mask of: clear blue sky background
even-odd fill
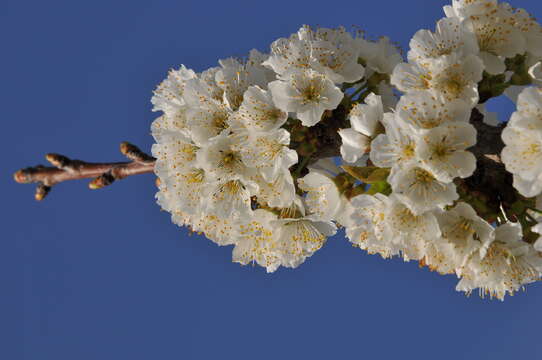
[[[219,247],[172,224],[167,213],[161,212],[154,200],[153,175],[134,177],[99,191],[87,191],[85,181],[58,185],[43,204],[33,202],[33,186],[14,184],[11,174],[20,167],[42,163],[45,152],[60,152],[75,158],[99,161],[122,160],[117,145],[125,139],[150,150],[151,92],[171,68],[183,63],[199,71],[216,64],[217,59],[246,53],[253,47],[265,51],[272,40],[292,33],[302,24],[360,26],[374,36],[387,35],[406,48],[409,39],[418,28],[432,28],[446,1],[245,1],[79,1],[3,0],[0,6],[0,94],[3,134],[0,149],[2,155],[0,271],[1,291],[0,358],[36,360],[145,359],[354,359],[541,359],[540,337],[542,287],[537,284],[503,303],[465,296],[453,290],[457,279],[437,275],[410,263],[370,256],[351,247],[341,232],[299,269],[266,274],[262,269],[231,264],[231,247]],[[513,5],[527,7],[536,16],[542,17],[542,4],[536,1],[512,0]],[[505,101],[492,106],[508,113],[512,110]]]

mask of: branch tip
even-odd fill
[[[40,182],[36,188],[35,196],[34,196],[36,201],[41,201],[47,196],[50,191],[52,187],[46,185]]]
[[[124,155],[129,159],[133,161],[140,162],[153,162],[155,159],[151,156],[147,154],[142,151],[136,146],[126,141],[125,141],[120,144],[120,152]]]
[[[72,160],[65,156],[59,154],[53,153],[49,153],[45,155],[46,160],[54,166],[60,169],[67,169],[67,170],[71,167],[72,163]]]
[[[13,174],[14,180],[18,183],[24,184],[25,183],[29,183],[31,182],[29,178],[27,170],[29,168],[24,168],[26,169],[21,169],[17,171]]]

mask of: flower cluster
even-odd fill
[[[336,225],[331,221],[340,207],[339,194],[330,176],[317,171],[306,173],[311,155],[301,158],[302,151],[291,141],[292,133],[299,137],[324,120],[324,113],[337,108],[345,96],[342,88],[365,83],[377,71],[391,71],[401,55],[385,38],[372,43],[343,29],[311,28],[305,25],[296,34],[272,42],[270,54],[263,54],[253,49],[247,59],[228,59],[219,61],[220,66],[198,73],[183,67],[172,71],[158,87],[152,100],[155,110],[164,112],[152,125],[152,133],[157,142],[152,150],[157,160],[155,170],[161,182],[157,199],[162,208],[172,213],[173,221],[180,225],[186,225],[220,245],[234,245],[233,260],[242,264],[257,263],[271,272],[281,266],[296,267],[323,246],[327,237],[336,233]],[[383,82],[377,87],[385,88],[387,83]],[[391,94],[391,87],[387,84],[387,92]]]
[[[417,261],[442,274],[456,274],[460,279],[456,289],[469,293],[474,289],[499,299],[540,278],[542,271],[542,241],[535,242],[542,231],[541,201],[542,185],[542,89],[528,86],[542,84],[542,27],[525,11],[494,0],[453,0],[434,31],[420,30],[412,37],[406,63],[397,48],[386,37],[373,41],[339,27],[334,29],[302,27],[298,32],[273,42],[268,55],[253,49],[247,58],[219,60],[219,66],[197,73],[184,67],[172,71],[156,90],[153,100],[154,110],[164,112],[151,126],[156,143],[151,150],[157,159],[155,171],[160,180],[157,198],[161,207],[171,213],[175,224],[187,226],[220,245],[233,245],[233,261],[243,264],[256,263],[273,273],[279,266],[296,267],[322,247],[327,239],[342,225],[351,244],[371,253]],[[483,137],[475,117],[485,115],[483,126],[504,127],[489,116],[484,106],[486,100],[504,93],[517,100],[518,108],[501,134],[505,146],[500,157],[490,166],[503,171],[503,195],[487,194],[475,184],[482,183],[488,160],[479,140]],[[506,178],[505,168],[513,177],[513,188]]]
[[[350,114],[351,128],[343,137],[342,155],[345,160],[353,161],[369,151],[369,160],[375,167],[391,169],[387,181],[391,189],[389,196],[363,194],[352,198],[353,213],[351,223],[346,224],[347,237],[358,247],[385,257],[400,255],[406,260],[416,260],[441,274],[456,273],[461,279],[456,289],[469,293],[477,287],[482,295],[488,294],[502,299],[505,294],[515,292],[525,284],[537,280],[542,270],[542,259],[531,243],[523,241],[522,223],[509,221],[505,211],[499,219],[483,218],[457,189],[475,173],[478,159],[468,150],[477,145],[477,131],[470,121],[473,111],[484,111],[481,91],[483,82],[498,76],[511,79],[516,73],[506,65],[518,55],[533,58],[540,55],[542,42],[536,42],[542,33],[540,26],[522,10],[514,10],[507,4],[494,1],[454,1],[452,6],[445,7],[446,17],[438,21],[435,31],[420,30],[411,39],[407,62],[395,66],[390,82],[404,93],[393,112],[384,112],[377,96],[366,98],[366,104],[357,105]],[[501,156],[507,170],[514,174],[514,185],[525,196],[536,196],[542,189],[542,131],[542,100],[540,89],[528,88],[519,96],[518,110],[502,134],[506,146]]]

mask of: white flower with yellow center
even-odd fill
[[[282,38],[275,41],[271,46],[271,55],[263,64],[273,69],[280,77],[289,73],[313,69],[329,78],[333,82],[339,84],[345,82],[354,82],[361,79],[364,74],[364,67],[357,62],[359,49],[351,35],[341,27],[336,29],[320,28],[314,30],[305,24],[296,34],[292,34],[288,39]]]
[[[162,111],[163,115],[156,119],[151,126],[152,133],[158,143],[175,141],[181,139],[184,141],[191,141],[191,132],[187,125],[186,113],[187,109],[186,102],[184,96],[184,89],[187,81],[198,77],[192,70],[189,70],[183,64],[179,70],[172,70],[168,73],[168,77],[157,87],[151,100],[153,107],[153,111]]]
[[[408,53],[408,60],[413,63],[426,64],[434,59],[444,55],[449,55],[453,53],[459,53],[465,56],[471,54],[477,55],[479,51],[476,38],[473,33],[466,29],[458,18],[443,18],[437,22],[435,33],[428,30],[419,30],[413,37],[410,42],[410,49]]]
[[[227,218],[234,214],[247,215],[252,211],[251,202],[251,197],[257,194],[258,186],[250,179],[254,176],[255,170],[246,166],[241,159],[241,154],[234,149],[234,138],[222,135],[215,138],[206,146],[198,150],[196,156],[196,164],[205,171],[206,178],[205,193],[209,196],[202,196],[205,209],[206,212],[217,215],[221,218]],[[192,196],[197,196],[202,194],[196,193]]]
[[[542,87],[530,87],[523,90],[518,97],[517,102],[517,112],[520,116],[514,115],[510,121],[511,124],[520,126],[530,130],[542,130]]]
[[[496,11],[498,4],[498,0],[453,0],[451,6],[449,5],[444,6],[444,11],[448,17],[458,17],[464,19],[469,17],[473,15],[478,15],[487,14]]]
[[[273,131],[249,134],[247,140],[235,145],[234,148],[239,151],[243,163],[252,168],[256,168],[267,182],[273,182],[282,171],[287,170],[293,165],[298,162],[298,156],[296,151],[288,148],[290,141],[290,133],[284,129],[278,129]]]
[[[442,208],[447,205],[450,205],[459,198],[454,184],[441,182],[430,172],[415,163],[409,163],[400,171],[390,174],[388,180],[394,192],[398,197],[414,214],[418,215],[430,210],[438,208]]]
[[[271,50],[269,58],[263,62],[263,65],[271,69],[280,76],[293,71],[302,71],[310,68],[311,46],[309,42],[300,39],[298,33],[294,33],[288,38],[280,38],[274,41],[271,45]]]
[[[186,213],[191,215],[199,213],[203,210],[204,202],[205,197],[208,195],[208,185],[204,169],[193,167],[189,168],[180,169],[171,173],[169,177],[160,177],[161,181],[167,186],[170,197],[174,199],[176,203],[176,208]]]
[[[209,182],[207,192],[200,195],[210,195],[203,199],[205,207],[205,212],[209,214],[216,214],[219,218],[224,219],[239,216],[249,216],[252,212],[252,208],[251,197],[257,193],[258,189],[257,185],[251,182],[247,182],[239,178],[231,178],[227,180],[210,183]]]
[[[441,235],[436,218],[431,211],[417,216],[393,194],[388,197],[378,194],[376,196],[362,195],[352,198],[352,222],[347,228],[347,234],[351,234],[350,240],[363,249],[365,249],[370,253],[378,253],[384,257],[388,257],[401,254],[405,261],[423,259],[426,254],[427,244],[434,242]]]
[[[305,198],[306,210],[319,220],[328,221],[334,220],[341,206],[340,195],[338,188],[331,178],[318,171],[311,171],[302,178],[298,179],[299,188],[307,193]]]
[[[483,61],[485,70],[490,74],[502,74],[506,69],[504,59],[513,57],[519,54],[523,54],[526,49],[526,39],[520,31],[507,21],[507,17],[501,17],[498,12],[471,16],[465,20],[465,25],[470,31],[476,35],[480,52],[479,56]]]
[[[428,91],[433,95],[440,97],[445,101],[452,101],[456,99],[462,99],[472,106],[478,102],[478,96],[477,85],[482,79],[482,75],[484,68],[482,61],[476,56],[471,54],[466,56],[456,53],[449,55],[444,55],[428,62],[425,66],[409,63],[404,63],[400,64],[395,68],[391,78],[391,83],[403,92],[422,91]]]
[[[401,169],[408,164],[416,160],[416,145],[419,135],[409,130],[397,115],[397,113],[386,113],[383,117],[382,121],[386,130],[385,134],[380,134],[371,142],[370,159],[376,166],[391,168],[393,173]]]
[[[508,3],[501,3],[499,4],[501,12],[506,12],[508,16],[507,18],[508,22],[521,32],[526,41],[526,51],[531,54],[537,57],[542,57],[542,27],[535,18],[525,10],[513,8]]]
[[[261,54],[255,50],[252,50],[249,59],[245,61],[232,58],[220,60],[221,69],[215,74],[215,80],[218,86],[224,90],[224,102],[233,110],[237,110],[243,101],[243,95],[248,88],[255,85],[265,88],[269,80],[268,71],[270,70],[261,65]]]
[[[506,146],[502,149],[501,158],[506,167],[506,170],[510,172],[514,175],[514,187],[523,195],[529,197],[535,196],[542,192],[542,90],[538,88],[527,88],[518,96],[518,109],[512,116],[501,136]]]
[[[311,51],[310,62],[311,68],[325,75],[335,83],[340,84],[345,82],[352,83],[358,81],[363,77],[365,70],[362,65],[358,63],[359,49],[351,34],[346,31],[342,26],[335,29],[323,28],[318,28],[314,30],[305,25],[298,31],[298,35],[301,40],[309,42]]]
[[[522,229],[520,223],[507,223],[495,228],[495,237],[482,251],[475,253],[465,266],[461,279],[456,288],[459,291],[463,291],[469,294],[475,289],[479,289],[480,296],[488,295],[503,300],[507,293],[512,295],[525,285],[540,280],[542,268],[542,258],[532,246],[522,240]]]
[[[270,207],[284,208],[289,206],[294,200],[296,195],[296,191],[292,176],[289,170],[285,169],[279,172],[274,181],[266,182],[260,174],[256,174],[251,177],[251,179],[258,187],[258,191],[256,195],[259,203],[261,204],[265,204]]]
[[[185,106],[178,109],[173,112],[165,113],[153,121],[151,125],[151,133],[157,143],[169,143],[179,141],[179,140],[185,142],[192,143],[192,134],[187,124],[186,112],[186,108]]]
[[[501,154],[501,158],[506,167],[506,170],[510,172],[514,175],[514,187],[523,195],[529,197],[538,195],[542,190],[542,131],[530,131],[524,128],[511,126],[507,126],[502,133],[503,140],[506,145]]]
[[[163,184],[168,188],[168,198],[175,203],[174,208],[190,214],[194,214],[200,210],[202,196],[198,193],[205,194],[206,175],[204,170],[200,168],[196,162],[196,154],[199,148],[192,143],[184,141],[180,138],[176,141],[157,143],[152,146],[152,153],[156,160],[154,171]],[[161,129],[153,128],[153,136],[158,140],[165,140],[156,134],[162,134]]]
[[[403,61],[398,46],[390,42],[389,37],[382,36],[376,41],[369,41],[360,37],[355,40],[357,42],[360,49],[360,57],[365,61],[367,69],[366,77],[369,77],[373,72],[377,72],[381,74],[391,74],[395,66]]]
[[[153,104],[153,111],[162,111],[169,114],[169,113],[174,112],[185,105],[185,101],[183,97],[186,81],[197,77],[196,73],[192,70],[187,68],[183,65],[177,70],[170,70],[167,77],[163,82],[159,84],[150,102]]]
[[[297,118],[301,121],[304,126],[312,126],[320,122],[322,116],[325,110],[333,110],[338,106],[344,95],[340,89],[334,85],[332,81],[325,76],[312,70],[290,73],[284,76],[279,80],[271,82],[268,86],[277,107],[283,111],[296,113]]]
[[[438,223],[433,212],[426,212],[420,215],[416,215],[398,199],[396,195],[392,194],[388,197],[388,206],[385,222],[391,233],[391,237],[394,243],[396,243],[405,261],[414,260],[420,260],[424,258],[427,252],[428,244],[434,243],[440,237],[440,231]]]
[[[224,182],[233,178],[237,179],[240,178],[248,182],[250,178],[254,173],[254,169],[247,166],[242,159],[242,155],[236,146],[235,137],[233,137],[223,134],[216,137],[204,147],[200,148],[197,152],[197,162],[206,172],[212,181]]]
[[[202,233],[209,239],[220,246],[230,245],[235,244],[237,240],[236,236],[234,220],[230,216],[222,217],[215,214],[204,212],[198,215],[191,216],[188,224],[193,232]],[[174,216],[181,219],[183,218],[178,216],[183,213],[175,213]]]
[[[339,130],[338,132],[342,140],[340,151],[342,158],[347,162],[352,163],[356,162],[359,158],[369,150],[371,138],[375,136],[379,125],[383,118],[383,106],[381,97],[371,93],[367,97],[364,104],[356,104],[349,113],[348,118],[352,127]]]
[[[295,268],[305,261],[309,257],[322,247],[328,237],[336,234],[336,227],[331,221],[321,221],[312,216],[303,216],[298,218],[282,218],[271,222],[272,228],[280,228],[280,232],[278,244],[281,254],[283,266]]]
[[[412,132],[422,133],[426,130],[438,127],[446,123],[459,122],[468,122],[471,114],[471,107],[463,101],[458,99],[451,101],[444,101],[426,92],[412,92],[402,96],[397,105],[396,110],[398,118],[410,127]]]
[[[423,163],[425,168],[433,174],[437,180],[448,183],[457,177],[464,178],[471,176],[476,168],[476,157],[470,152],[466,151],[466,149],[476,144],[476,130],[470,123],[457,122],[455,123],[449,123],[429,130],[421,137],[416,149],[416,153],[419,160]]]
[[[244,94],[243,101],[238,111],[236,112],[235,117],[245,124],[246,128],[251,130],[264,132],[277,129],[285,123],[288,117],[287,113],[277,108],[274,103],[270,92],[262,89],[256,86],[250,86]]]
[[[186,82],[184,96],[187,106],[186,116],[187,120],[187,125],[190,130],[192,138],[198,145],[204,145],[223,132],[229,125],[229,119],[232,113],[230,107],[221,101],[214,99],[208,89],[208,86],[201,80],[197,79],[193,79]]]
[[[441,238],[436,245],[444,256],[449,265],[453,267],[458,275],[462,274],[464,266],[469,259],[471,255],[477,251],[481,251],[489,245],[494,238],[494,231],[492,226],[484,220],[478,216],[474,209],[468,204],[460,201],[455,207],[447,211],[435,212],[441,232]]]
[[[399,255],[401,250],[400,245],[394,242],[391,229],[387,226],[386,219],[386,215],[388,211],[388,205],[389,201],[387,197],[381,194],[377,194],[374,196],[364,194],[352,198],[350,202],[352,207],[351,216],[351,221],[346,228],[346,234],[348,238],[353,245],[367,251],[370,254],[379,254],[384,258],[389,258],[396,255]]]
[[[233,261],[245,265],[255,263],[266,268],[268,273],[274,272],[282,263],[282,259],[278,240],[281,229],[271,225],[272,221],[277,220],[277,215],[262,209],[256,209],[251,217],[245,217],[241,218],[236,222],[235,227],[236,231],[234,236],[236,240],[232,256]]]
[[[216,82],[216,74],[222,69],[218,66],[216,67],[212,67],[197,75],[200,81],[199,84],[203,88],[206,95],[207,96],[219,102],[223,102],[224,98],[224,91]]]

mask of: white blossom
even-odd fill
[[[279,129],[271,132],[251,133],[246,140],[234,146],[234,147],[240,154],[242,162],[248,166],[257,169],[263,177],[265,181],[270,182],[274,181],[281,172],[288,169],[298,161],[298,156],[296,151],[288,148],[290,141],[290,133],[284,129]]]
[[[518,8],[514,8],[504,1],[499,4],[499,13],[505,18],[508,23],[521,32],[525,39],[526,50],[528,53],[538,57],[542,56],[542,48],[540,44],[542,40],[542,27],[533,16],[524,9]]]
[[[351,83],[360,80],[364,74],[364,69],[362,65],[357,62],[359,49],[353,37],[342,27],[334,29],[324,28],[318,28],[314,30],[307,26],[304,26],[298,31],[298,35],[301,40],[308,41],[311,45],[310,67],[315,70],[324,74],[334,82],[338,84],[346,82]]]
[[[272,99],[271,93],[256,86],[250,86],[244,94],[243,101],[236,116],[249,129],[264,132],[277,129],[285,123],[288,117],[287,113],[277,108]]]
[[[308,41],[300,40],[298,33],[294,33],[288,38],[280,38],[274,41],[271,45],[271,52],[269,58],[263,62],[263,65],[269,67],[277,74],[281,76],[293,71],[302,71],[308,69],[310,66],[311,50],[311,45]]]
[[[360,195],[351,199],[352,209],[351,216],[352,220],[347,227],[347,235],[351,242],[370,253],[377,253],[385,258],[395,255],[401,255],[406,261],[413,260],[420,260],[425,257],[427,247],[434,242],[441,235],[436,218],[431,211],[417,216],[393,194],[388,197],[378,194],[374,196],[366,195]]]
[[[243,101],[243,95],[248,88],[256,85],[262,87],[266,86],[269,78],[268,73],[268,69],[261,65],[261,57],[259,52],[253,49],[247,61],[242,61],[232,58],[219,61],[221,69],[216,72],[215,79],[218,86],[224,90],[224,102],[233,110],[237,110]]]
[[[483,60],[485,71],[491,74],[498,74],[503,73],[506,69],[504,59],[513,57],[516,55],[525,53],[526,47],[526,40],[522,33],[507,21],[506,17],[500,17],[498,12],[496,13],[490,12],[482,15],[470,16],[466,21],[465,26],[476,35],[480,51],[479,57]]]
[[[378,39],[378,41],[368,41],[362,38],[355,39],[357,42],[360,49],[360,56],[365,62],[368,69],[381,74],[391,74],[396,65],[402,62],[402,57],[397,46],[391,43],[388,37],[383,36]],[[370,74],[366,74],[367,78]]]
[[[382,101],[381,97],[371,93],[365,98],[365,104],[356,104],[350,111],[348,118],[352,127],[339,130],[339,134],[342,140],[342,144],[340,150],[342,158],[347,162],[352,163],[357,161],[362,155],[368,151],[370,144],[371,138],[375,136],[379,125],[382,121],[384,113]]]
[[[477,55],[479,50],[476,38],[473,33],[466,29],[458,18],[443,18],[438,21],[434,32],[427,30],[419,30],[413,37],[410,42],[410,49],[408,53],[409,62],[416,62],[422,64],[427,64],[434,59],[444,55],[448,55],[452,53],[458,53],[464,56],[472,54]]]
[[[216,137],[206,146],[198,149],[196,156],[198,164],[207,171],[212,180],[225,181],[240,176],[248,179],[252,170],[243,163],[240,152],[235,147],[234,138],[230,137],[225,134]]]
[[[196,216],[192,216],[190,220],[189,219],[191,230],[198,233],[202,233],[210,240],[218,245],[223,246],[235,244],[236,240],[234,223],[231,218],[219,216],[208,212],[204,212]],[[180,214],[176,214],[177,217]]]
[[[232,255],[233,261],[244,265],[255,263],[266,268],[267,272],[273,272],[281,265],[282,259],[278,242],[279,236],[281,229],[271,225],[271,222],[277,219],[277,215],[262,209],[255,210],[252,217],[243,217],[235,224],[236,232],[236,242]]]
[[[416,92],[411,92],[402,96],[397,105],[396,111],[396,115],[401,121],[409,126],[412,132],[422,133],[426,130],[438,127],[444,124],[456,122],[465,123],[469,121],[472,108],[464,101],[457,99],[450,101],[445,101],[436,97],[425,91],[418,91]]]
[[[354,82],[361,79],[364,74],[364,67],[357,62],[359,49],[351,35],[341,27],[336,29],[320,28],[314,30],[305,24],[296,34],[292,34],[288,39],[283,38],[279,39],[272,44],[270,58],[263,63],[273,69],[277,74],[284,76],[291,72],[297,72],[312,69],[324,75],[333,82],[339,84],[345,82]]]
[[[522,240],[522,229],[520,223],[507,223],[495,229],[495,237],[483,251],[475,253],[466,265],[456,289],[469,293],[474,289],[479,288],[480,296],[488,295],[503,300],[506,293],[512,295],[526,284],[539,280],[542,267],[542,258],[535,250],[532,245]]]
[[[353,245],[367,251],[370,254],[379,254],[384,258],[388,258],[400,254],[400,248],[397,244],[393,242],[391,231],[385,222],[388,202],[388,198],[380,193],[373,196],[369,195],[359,195],[351,199],[351,204],[353,209],[351,215],[351,222],[346,229],[346,234],[348,238]]]
[[[322,116],[325,110],[333,110],[338,106],[344,95],[333,83],[333,82],[323,75],[312,70],[297,72],[286,74],[279,80],[272,82],[268,85],[273,97],[276,106],[283,111],[295,113],[304,126],[312,126],[320,122]]]
[[[542,190],[542,90],[538,88],[527,88],[518,96],[518,109],[512,116],[507,126],[502,133],[502,138],[506,146],[502,149],[501,158],[506,167],[506,170],[510,172],[514,175],[514,187],[525,196],[537,196]]]
[[[162,111],[169,114],[169,113],[174,112],[185,105],[185,101],[183,97],[184,89],[187,80],[193,79],[197,77],[194,71],[185,67],[186,66],[182,65],[178,70],[173,70],[169,71],[167,78],[160,84],[154,92],[151,102],[154,106],[152,111]]]
[[[303,177],[298,179],[299,188],[307,193],[305,199],[306,209],[317,219],[325,221],[330,221],[334,219],[341,206],[340,194],[338,188],[331,178],[320,172],[315,171],[311,171]]]
[[[252,210],[251,197],[257,193],[258,187],[255,183],[246,181],[235,176],[227,179],[221,180],[208,184],[209,197],[204,199],[205,205],[205,212],[216,215],[222,219],[239,216],[247,216],[251,214]],[[198,195],[204,195],[204,192]]]
[[[417,215],[433,209],[440,208],[451,204],[459,198],[454,184],[441,182],[430,172],[415,163],[410,163],[401,170],[391,174],[388,179],[394,193],[413,213]]]
[[[386,132],[377,136],[371,143],[370,155],[370,159],[376,166],[392,168],[393,173],[412,162],[416,161],[416,145],[419,135],[409,130],[397,115],[398,114],[386,113],[382,119]]]
[[[328,237],[334,235],[336,231],[336,227],[331,221],[320,221],[311,216],[304,216],[299,218],[282,218],[271,222],[272,227],[281,227],[280,235],[278,240],[278,244],[281,254],[283,266],[295,268],[305,261],[309,257],[322,247]]]
[[[186,82],[184,96],[187,106],[186,114],[187,124],[190,130],[192,139],[198,144],[203,145],[210,141],[215,137],[222,133],[229,125],[229,119],[232,113],[230,107],[221,101],[214,98],[209,90],[209,88],[205,82],[199,79],[192,79]]]
[[[451,182],[455,177],[465,178],[471,176],[476,168],[476,157],[470,152],[466,151],[466,149],[476,144],[476,129],[470,124],[462,122],[455,122],[446,124],[429,130],[421,137],[419,142],[416,147],[416,153],[419,160],[423,163],[425,168],[431,172],[439,181],[446,182]]]
[[[288,170],[282,170],[273,181],[269,182],[265,181],[261,175],[257,174],[253,175],[251,179],[258,187],[258,191],[257,195],[258,201],[271,207],[275,207],[282,208],[287,207],[294,201],[296,193],[295,187],[292,176]]]
[[[233,245],[233,262],[258,265],[273,273],[281,266],[294,269],[323,247],[328,237],[335,234],[339,225],[345,228],[348,239],[356,247],[385,258],[400,256],[406,261],[415,260],[437,272],[461,277],[456,289],[470,293],[474,290],[500,299],[539,279],[542,269],[542,136],[542,75],[542,26],[526,11],[495,0],[453,0],[433,30],[419,30],[413,35],[405,64],[397,46],[384,36],[373,42],[340,28],[302,27],[295,34],[273,41],[269,55],[252,49],[247,57],[219,59],[219,65],[198,73],[183,66],[170,72],[152,96],[153,111],[163,112],[150,126],[156,143],[152,147],[159,190],[155,201],[170,214],[173,222],[205,236],[218,245]],[[517,108],[502,132],[503,148],[500,158],[513,177],[513,185],[523,196],[510,203],[503,195],[502,202],[488,201],[486,210],[479,202],[488,194],[469,179],[474,173],[478,159],[469,151],[476,143],[481,128],[470,124],[473,110],[483,115],[485,124],[501,126],[496,116],[486,110],[485,100],[503,89],[517,103]],[[480,100],[478,88],[485,90]]]
[[[464,19],[476,15],[481,15],[489,13],[497,9],[497,0],[452,0],[452,4],[450,7],[449,5],[444,7],[444,11],[448,17],[453,17],[455,16]]]
[[[414,63],[403,63],[396,66],[391,78],[391,83],[396,86],[399,90],[406,92],[417,91],[429,91],[433,95],[441,97],[444,101],[451,101],[457,99],[461,99],[465,101],[470,105],[474,105],[478,100],[477,84],[482,80],[483,64],[481,60],[475,55],[470,54],[466,56],[457,53],[454,53],[431,60],[424,66]]]
[[[447,211],[435,212],[441,232],[441,238],[436,246],[444,256],[446,262],[448,267],[453,267],[458,275],[462,274],[465,266],[471,255],[478,251],[483,251],[493,241],[494,237],[493,227],[479,216],[471,206],[463,202],[459,202],[455,207]]]

